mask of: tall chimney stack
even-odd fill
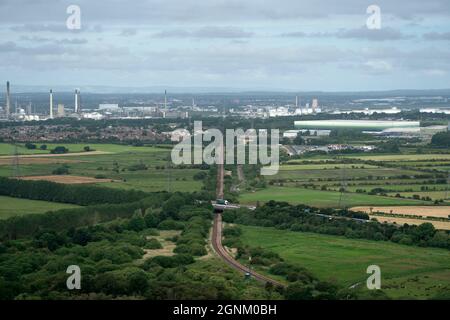
[[[77,104],[78,102],[77,108],[77,112],[80,114],[82,110],[81,99],[81,94],[80,89],[78,89],[78,93]]]
[[[77,113],[78,113],[78,91],[79,90],[75,89],[75,101],[74,112]]]
[[[315,98],[312,101],[312,113],[314,113],[315,114],[317,110],[318,106],[318,100],[319,99]]]
[[[11,82],[7,81],[6,86],[6,108],[5,113],[6,111],[6,116],[9,117],[10,115],[11,100],[10,97],[10,83]]]
[[[53,119],[53,93],[51,88],[50,91],[50,95],[49,112],[50,118]]]
[[[164,99],[164,107],[163,118],[165,118],[167,113],[167,90],[165,90]]]

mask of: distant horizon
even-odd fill
[[[402,92],[406,93],[411,92],[423,92],[448,91],[450,95],[450,86],[445,88],[429,88],[425,89],[405,88],[382,90],[347,90],[339,91],[317,90],[300,90],[277,88],[250,88],[228,87],[218,87],[212,86],[208,87],[186,86],[143,86],[139,87],[133,86],[88,85],[37,85],[15,84],[9,80],[11,87],[11,93],[47,93],[51,88],[56,94],[55,90],[60,90],[59,93],[71,93],[76,89],[80,89],[83,93],[104,94],[110,94],[114,93],[121,94],[164,94],[165,89],[170,94],[235,94],[258,93],[295,94],[377,94]],[[6,87],[6,80],[0,87]],[[3,95],[5,90],[0,90]],[[115,89],[119,92],[114,92]]]

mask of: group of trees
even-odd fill
[[[431,141],[431,145],[435,147],[448,148],[450,147],[450,131],[445,131],[447,132],[442,132],[434,134]]]
[[[53,149],[49,151],[51,152],[49,153],[56,154],[64,154],[69,152],[69,149],[65,148],[67,147],[62,146],[58,146]]]
[[[95,186],[83,185],[72,185],[62,184],[46,181],[30,181],[0,177],[0,195],[37,200],[75,204],[85,206],[85,205],[104,204],[130,203],[144,198],[150,194],[141,191],[129,190],[119,190]]]
[[[29,142],[28,142],[26,143],[25,144],[25,148],[30,149],[28,150],[33,150],[37,149],[37,145]],[[43,144],[44,145],[40,145],[39,149],[42,150],[47,150],[47,145]]]
[[[52,174],[57,175],[65,175],[69,174],[69,166],[67,165],[63,165],[57,168],[52,171]]]

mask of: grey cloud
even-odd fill
[[[17,50],[17,46],[14,42],[10,41],[9,42],[1,43],[0,44],[0,53],[9,52],[13,52]]]
[[[450,40],[450,32],[441,33],[435,32],[430,32],[432,33],[427,33],[423,35],[423,38],[427,40]]]
[[[330,79],[339,74],[327,73],[327,68],[342,70],[342,76],[346,76],[348,71],[370,75],[382,76],[405,71],[416,72],[431,70],[450,71],[450,54],[447,50],[432,48],[417,50],[401,49],[393,47],[376,45],[360,48],[341,48],[330,45],[293,47],[289,46],[279,46],[262,49],[247,45],[233,45],[228,41],[220,45],[204,47],[149,48],[145,51],[137,53],[129,48],[109,45],[105,46],[89,47],[81,51],[72,47],[66,50],[63,55],[58,53],[56,46],[40,46],[32,49],[20,47],[12,43],[0,43],[0,56],[5,66],[22,60],[18,67],[29,72],[36,69],[40,72],[49,72],[49,60],[53,71],[58,70],[64,71],[77,70],[90,73],[108,72],[115,77],[121,75],[147,72],[151,74],[161,75],[176,74],[183,77],[226,77],[237,79],[257,80],[258,76],[267,77],[276,81],[288,76],[296,76],[310,72]]]
[[[28,36],[22,36],[21,35],[20,40],[25,41],[42,43],[43,42],[51,42],[52,40],[53,39],[43,37],[35,36],[30,36],[26,35]]]
[[[19,53],[17,54],[32,56],[37,55],[58,55],[69,52],[66,48],[53,44],[44,45],[36,46],[32,47],[20,46],[13,42],[8,42],[4,43],[0,43],[0,53]]]
[[[133,36],[137,34],[137,30],[133,28],[125,28],[125,30],[124,28],[120,34],[121,36],[130,37],[128,36]]]
[[[55,43],[60,44],[77,45],[85,44],[89,42],[88,41],[87,39],[61,39],[59,40],[55,40]]]
[[[235,27],[204,27],[192,33],[194,37],[203,38],[248,38],[254,35],[252,32],[247,32],[239,28]]]
[[[82,24],[80,29],[70,30],[66,27],[65,23],[61,24],[44,24],[37,23],[33,24],[14,25],[8,28],[12,31],[23,33],[40,33],[44,32],[55,33],[67,33],[69,34],[87,32],[92,32],[99,33],[103,31],[103,27],[99,24],[93,25],[88,25]]]
[[[65,24],[25,24],[21,25],[17,25],[10,27],[10,31],[21,32],[67,32],[68,30]]]
[[[307,38],[329,38],[352,39],[359,39],[373,41],[400,40],[411,39],[415,36],[408,35],[401,32],[395,29],[388,27],[379,29],[371,30],[365,27],[360,27],[362,28],[352,29],[340,30],[336,32],[318,32],[312,33],[298,32],[284,33],[279,35],[282,37]]]
[[[279,35],[282,37],[288,37],[299,38],[303,38],[310,37],[310,34],[303,32],[291,32],[287,33],[283,33]]]
[[[68,39],[69,38],[59,39],[42,37],[34,36],[24,36],[20,37],[20,40],[29,42],[40,43],[51,43],[65,45],[79,45],[88,43],[87,39],[80,38]]]
[[[240,28],[230,26],[226,27],[208,26],[203,27],[192,31],[190,31],[179,29],[159,32],[152,35],[152,37],[159,38],[168,38],[172,37],[183,38],[214,38],[226,38],[230,39],[243,38],[249,38],[254,36],[254,33],[246,31]]]
[[[397,40],[407,39],[411,39],[413,36],[405,34],[399,31],[389,27],[384,27],[380,29],[376,29],[372,30],[364,27],[358,29],[344,30],[337,33],[337,38],[361,39],[365,39],[374,41]]]

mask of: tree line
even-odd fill
[[[334,209],[321,209],[310,207],[303,205],[291,205],[285,202],[268,201],[264,206],[260,207],[253,211],[246,208],[242,208],[237,210],[230,210],[223,213],[223,219],[225,222],[266,227],[273,227],[286,230],[317,233],[344,236],[348,238],[355,238],[379,241],[390,241],[406,245],[414,245],[426,247],[437,247],[450,249],[450,232],[444,231],[436,230],[431,223],[424,223],[420,225],[395,225],[366,220],[366,214],[347,215],[345,210],[334,212]],[[333,215],[339,215],[347,218],[341,218],[333,217]]]
[[[47,181],[30,181],[0,177],[0,195],[37,200],[74,204],[83,206],[101,204],[113,204],[134,202],[146,197],[150,194],[141,191],[131,190],[123,190],[87,185],[73,185],[63,184]]]

